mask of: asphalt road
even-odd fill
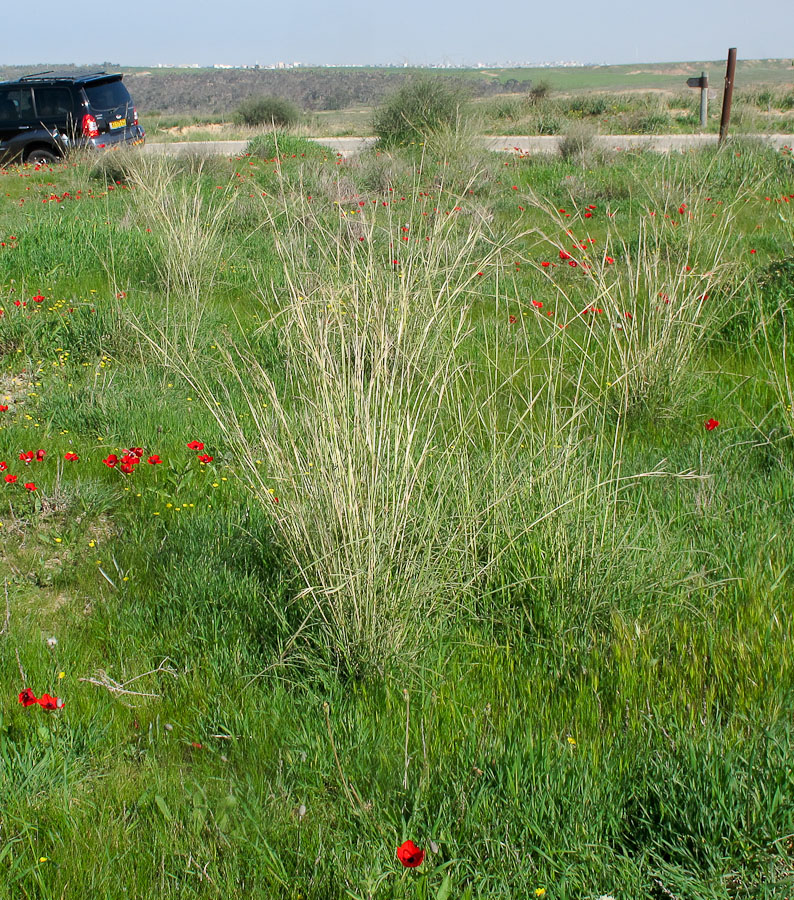
[[[717,135],[598,135],[594,139],[597,146],[612,150],[645,149],[660,152],[681,151],[717,144]],[[147,143],[143,150],[148,153],[171,155],[190,154],[239,156],[243,154],[247,141],[225,141],[197,142]],[[493,151],[520,152],[526,154],[550,154],[556,152],[562,138],[558,136],[500,136],[479,138],[485,148]],[[352,156],[375,145],[376,139],[369,137],[345,137],[341,138],[314,138],[315,142],[327,147],[334,153],[344,158]],[[794,146],[794,135],[780,134],[745,135],[744,137],[757,139],[778,149]]]

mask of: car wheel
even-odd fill
[[[41,148],[37,148],[30,151],[25,158],[25,162],[32,165],[42,165],[40,164],[50,165],[59,161],[60,157],[48,150]]]

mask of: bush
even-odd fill
[[[588,116],[595,117],[602,115],[607,111],[608,107],[607,101],[605,97],[598,95],[583,95],[571,99],[568,103],[568,110],[571,115],[579,117],[584,117]]]
[[[514,99],[508,99],[502,98],[491,108],[490,113],[491,117],[496,120],[500,120],[515,121],[521,118],[522,112],[522,104],[518,101]]]
[[[541,80],[534,84],[533,84],[529,92],[529,98],[531,103],[538,103],[546,99],[549,95],[551,91],[551,84],[546,80]]]
[[[275,127],[289,127],[295,125],[300,117],[300,113],[296,106],[291,102],[278,97],[259,96],[246,99],[240,104],[235,112],[234,117],[236,123],[252,126],[261,125],[271,125]]]
[[[655,134],[666,132],[669,128],[671,123],[670,116],[666,113],[662,111],[653,111],[632,118],[630,126],[632,133],[643,134]]]
[[[460,117],[463,98],[460,89],[437,77],[418,77],[407,82],[375,112],[373,123],[375,134],[385,144],[404,144],[423,140],[430,135],[443,129],[455,126]]]
[[[528,133],[540,135],[554,135],[559,134],[562,130],[562,124],[560,119],[555,116],[544,113],[539,113],[534,120],[530,120],[528,128]]]
[[[247,145],[244,154],[268,160],[288,157],[322,159],[328,155],[329,151],[313,141],[281,131],[275,131],[255,136]]]
[[[582,123],[574,123],[559,143],[559,151],[563,159],[567,161],[582,161],[592,149],[595,141],[595,134],[593,130]]]

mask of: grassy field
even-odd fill
[[[374,109],[409,79],[429,76],[457,85],[470,101],[469,110],[482,134],[563,134],[583,123],[594,131],[613,134],[693,133],[699,130],[699,91],[686,86],[687,78],[708,73],[711,92],[708,132],[718,131],[725,71],[725,60],[602,66],[579,66],[505,69],[309,68],[284,70],[252,69],[195,69],[94,66],[123,72],[150,141],[250,139],[256,132],[235,124],[234,110],[248,97],[272,96],[291,101],[302,111],[302,120],[295,133],[302,136],[371,136]],[[794,67],[792,59],[738,60],[731,133],[794,133]],[[77,67],[41,64],[0,68],[0,80],[49,69],[77,71]]]
[[[746,142],[679,156],[582,154],[547,160],[479,154],[458,134],[342,162],[299,137],[283,136],[277,152],[231,160],[111,155],[52,168],[13,168],[0,173],[0,561],[0,898],[474,898],[779,900],[794,895],[794,701],[791,618],[794,475],[794,373],[790,348],[794,286],[794,159]],[[409,838],[427,853],[420,866],[404,868],[395,852]]]

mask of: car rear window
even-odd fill
[[[108,110],[127,105],[131,102],[131,97],[121,80],[84,85],[84,89],[93,110]]]
[[[15,89],[0,88],[0,120],[4,125],[15,124],[23,121],[27,122],[33,119],[33,112],[32,95],[29,88]]]

